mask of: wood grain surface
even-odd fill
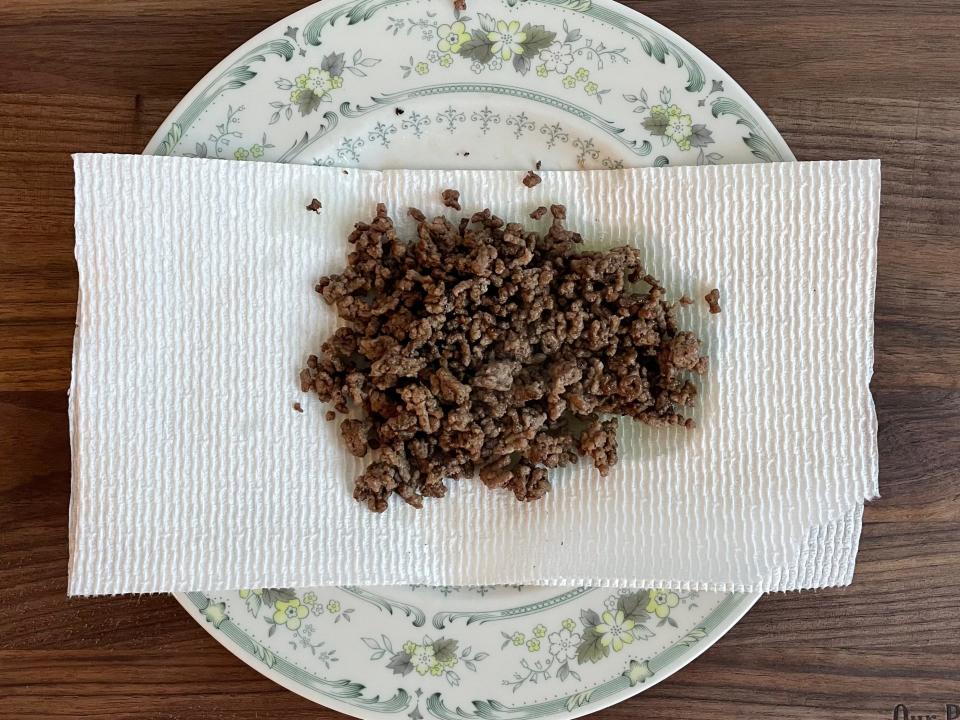
[[[606,718],[744,718],[880,720],[902,702],[912,714],[947,719],[946,703],[960,704],[960,112],[960,4],[954,0],[796,0],[774,3],[767,0],[653,0],[630,4],[685,36],[730,72],[766,110],[801,160],[882,157],[884,178],[876,306],[876,371],[873,386],[879,418],[882,499],[867,508],[857,573],[851,588],[765,597],[731,632],[693,664],[642,695],[598,714]],[[303,0],[1,0],[0,5],[0,718],[70,717],[121,718],[339,718],[273,684],[228,654],[168,596],[68,600],[65,596],[70,468],[66,408],[77,284],[73,253],[71,151],[138,152],[178,100],[219,60],[259,30],[299,8]]]

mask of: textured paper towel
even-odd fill
[[[871,395],[873,306],[880,167],[872,161],[543,173],[544,183],[530,191],[510,171],[348,171],[332,168],[110,155],[77,155],[76,244],[80,292],[70,403],[72,466],[70,593],[89,594],[328,584],[586,584],[740,590],[780,590],[844,584],[851,580],[864,501],[877,495],[876,425]],[[465,213],[490,205],[501,216],[521,218],[538,204],[566,203],[570,225],[599,245],[638,244],[649,268],[673,292],[699,298],[718,285],[724,313],[711,317],[701,301],[684,311],[684,324],[704,338],[711,361],[692,433],[621,422],[621,463],[603,480],[587,463],[553,474],[554,490],[544,501],[524,505],[469,480],[453,484],[447,498],[417,511],[396,501],[385,515],[373,515],[349,497],[362,462],[346,453],[320,402],[299,392],[297,372],[335,324],[335,316],[312,290],[317,278],[343,266],[350,226],[384,200],[404,229],[407,205],[439,213],[439,190],[461,189]],[[323,201],[322,216],[303,210],[313,196]]]

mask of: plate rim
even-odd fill
[[[293,17],[341,4],[349,4],[358,0],[320,0],[309,4],[267,25],[259,32],[237,46],[200,78],[165,117],[144,147],[142,154],[157,154],[185,109],[195,102],[219,76],[232,67],[243,54],[272,38]],[[774,145],[786,162],[797,161],[795,156],[774,124],[744,87],[705,52],[671,29],[637,10],[614,0],[592,0],[593,4],[603,6],[616,13],[643,20],[644,24],[668,39],[686,52],[693,54],[704,68],[722,77],[738,92],[741,104],[762,132]],[[713,627],[705,640],[665,666],[654,676],[593,703],[587,703],[561,716],[572,719],[607,708],[637,695],[673,675],[705,652],[739,622],[761,597],[763,593],[731,593],[730,597],[738,597],[737,602]],[[221,624],[204,615],[198,604],[192,600],[189,593],[171,593],[195,622],[201,625],[218,643],[260,675],[309,701],[353,717],[370,718],[362,710],[337,699],[324,696],[268,667],[219,631]],[[658,657],[676,647],[675,643],[659,653]]]
[[[358,719],[383,718],[382,714],[363,714],[362,709],[334,698],[327,697],[295,681],[271,667],[265,666],[260,658],[242,648],[219,630],[226,621],[254,645],[260,644],[238,626],[234,624],[226,614],[213,612],[209,616],[203,611],[211,605],[208,597],[203,593],[188,593],[178,592],[171,594],[196,623],[229,652],[257,673],[287,690],[315,704]],[[562,715],[549,715],[544,718],[561,718],[571,720],[605,709],[630,699],[673,676],[708,650],[748,613],[764,593],[730,593],[723,602],[736,597],[735,603],[716,622],[701,643],[694,646],[686,645],[687,651],[650,676],[645,677],[623,689],[593,703],[586,701],[580,706]],[[681,638],[639,665],[644,666],[683,644],[685,638]],[[198,595],[208,603],[203,608],[191,595]],[[591,691],[604,685],[600,684],[580,693]],[[707,618],[719,612],[717,607]]]

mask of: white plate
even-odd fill
[[[479,0],[458,21],[449,0],[351,0],[310,6],[266,30],[226,58],[185,97],[150,142],[145,153],[379,168],[530,168],[539,160],[550,169],[599,168],[794,160],[783,139],[747,94],[701,52],[650,19],[608,0]],[[188,593],[177,598],[226,648],[278,683],[321,704],[361,717],[525,719],[575,717],[620,701],[671,675],[723,635],[758,598],[752,594],[529,588],[367,588],[343,587]]]

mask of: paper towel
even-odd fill
[[[877,161],[798,163],[584,172],[542,172],[543,184],[528,190],[513,171],[345,171],[337,168],[111,155],[76,155],[76,246],[80,291],[70,402],[72,470],[70,594],[203,590],[269,586],[508,583],[643,586],[750,591],[796,589],[850,582],[864,501],[877,495],[876,421],[871,397],[873,306],[880,172]],[[587,463],[552,473],[554,490],[542,501],[524,505],[473,480],[452,483],[448,496],[417,511],[396,499],[387,513],[375,516],[349,497],[362,464],[345,451],[319,400],[299,393],[298,372],[337,321],[313,289],[318,276],[343,268],[352,222],[372,216],[376,201],[385,201],[404,232],[408,205],[440,214],[439,192],[448,187],[460,189],[465,214],[488,206],[505,218],[523,218],[539,204],[567,204],[569,224],[598,247],[632,243],[642,248],[647,268],[673,293],[699,298],[682,313],[683,324],[703,338],[712,363],[702,385],[697,430],[657,429],[621,420],[621,463],[604,479]],[[713,286],[720,287],[723,313],[712,317],[699,299]],[[303,209],[314,196],[324,203],[320,216]]]

